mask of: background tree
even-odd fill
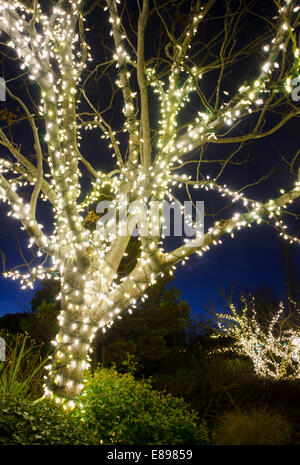
[[[20,325],[23,331],[29,332],[30,336],[43,346],[43,352],[49,354],[51,350],[51,341],[55,336],[58,330],[58,323],[57,319],[60,309],[56,297],[60,290],[60,282],[56,280],[46,280],[41,283],[42,287],[36,291],[31,301],[31,310],[24,314],[20,321]]]
[[[46,280],[41,282],[41,288],[36,291],[30,303],[30,309],[24,312],[19,312],[15,314],[6,314],[0,318],[0,328],[5,329],[11,333],[19,333],[26,332],[38,343],[42,346],[42,350],[44,354],[51,352],[51,342],[58,330],[58,325],[57,318],[59,311],[59,304],[55,298],[60,290],[60,285],[59,281],[53,280]]]
[[[219,322],[219,333],[214,337],[222,337],[226,334],[233,339],[233,344],[226,348],[220,349],[220,351],[232,351],[243,356],[249,357],[253,363],[254,369],[257,375],[277,379],[296,379],[299,375],[300,321],[300,313],[297,303],[289,301],[288,308],[281,302],[277,308],[271,307],[268,312],[263,306],[264,313],[259,314],[259,308],[256,307],[256,298],[251,296],[247,299],[242,297],[242,308],[239,309],[231,302],[229,312],[217,315]]]
[[[39,343],[43,346],[43,352],[48,354],[51,350],[51,341],[56,335],[58,330],[58,326],[57,317],[59,313],[59,308],[57,302],[47,302],[46,300],[42,300],[35,311],[22,316],[20,323],[22,330],[27,332]]]
[[[24,319],[24,312],[17,312],[19,313],[9,314],[10,313],[3,315],[0,319],[0,329],[4,329],[10,332],[15,334],[20,332],[22,331],[21,320]]]
[[[102,366],[107,367],[114,363],[117,367],[121,367],[123,362],[127,361],[128,355],[132,355],[136,366],[136,374],[148,376],[161,371],[169,372],[176,369],[183,351],[186,351],[186,330],[190,322],[190,309],[186,301],[180,301],[180,292],[173,286],[166,289],[166,281],[163,280],[151,288],[147,300],[139,305],[132,315],[126,315],[123,319],[116,322],[109,332],[96,336],[94,344],[99,349],[95,351],[98,353],[97,359],[101,362]]]
[[[88,354],[90,344],[99,328],[109,327],[126,310],[132,311],[150,286],[193,254],[203,255],[225,235],[233,236],[236,231],[253,223],[271,222],[284,238],[297,241],[286,232],[282,217],[284,207],[300,196],[296,153],[290,163],[291,175],[296,184],[278,197],[277,191],[257,192],[254,199],[247,198],[243,191],[250,183],[242,168],[247,160],[243,149],[248,142],[270,136],[300,114],[300,110],[291,98],[292,83],[299,70],[299,8],[294,0],[275,1],[272,14],[254,14],[245,2],[189,1],[161,2],[145,0],[134,7],[116,0],[106,0],[104,11],[98,4],[77,0],[50,2],[0,0],[0,28],[3,32],[7,58],[20,62],[22,73],[7,80],[7,98],[16,101],[24,117],[0,128],[1,159],[0,198],[11,207],[11,212],[30,236],[29,246],[40,249],[35,264],[26,264],[26,273],[5,271],[5,276],[20,278],[22,285],[31,285],[31,280],[58,277],[61,283],[59,331],[54,342],[55,352],[48,366],[49,374],[45,395],[72,400],[81,390],[84,370],[89,366]],[[209,190],[221,195],[223,200],[208,211],[208,227],[203,238],[198,226],[196,238],[167,246],[161,227],[141,234],[142,222],[134,213],[137,201],[149,205],[177,197],[177,188],[185,186],[187,199],[196,200],[190,189]],[[128,204],[130,208],[118,226],[125,226],[125,234],[115,234],[113,229],[91,231],[87,226],[82,201],[88,188],[87,177],[91,177],[91,203],[109,179],[113,193],[113,205],[121,211]],[[140,253],[131,271],[120,279],[118,272],[136,225],[138,225]],[[90,155],[80,141],[84,130],[95,130],[100,132]],[[104,141],[112,152],[109,172],[98,169]],[[110,26],[110,32],[103,26],[101,41],[94,41],[88,30],[105,19]],[[162,213],[151,210],[150,219],[162,221]],[[218,156],[212,155],[219,144],[226,148]],[[231,203],[241,202],[241,210],[238,214]],[[227,186],[233,179],[237,179],[234,191]],[[91,47],[97,63],[91,65]],[[247,83],[242,72],[242,68],[247,70]],[[261,24],[253,28],[254,17]],[[114,111],[123,108],[119,115]]]

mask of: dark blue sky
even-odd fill
[[[225,304],[224,299],[219,291],[224,291],[229,298],[231,286],[234,286],[234,297],[245,291],[258,288],[262,286],[273,288],[275,292],[282,293],[285,279],[284,272],[284,257],[281,241],[277,233],[265,225],[252,230],[241,231],[234,240],[227,238],[223,240],[223,244],[207,252],[206,256],[199,258],[193,256],[185,270],[178,270],[176,276],[175,283],[182,291],[183,297],[187,299],[194,313],[202,313],[213,302],[218,310]],[[291,249],[299,274],[300,268],[300,245],[293,245]]]

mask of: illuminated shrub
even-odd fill
[[[249,357],[252,361],[254,369],[256,374],[263,377],[278,379],[296,379],[299,375],[300,325],[299,327],[300,313],[300,309],[296,302],[289,301],[289,308],[285,308],[282,302],[281,302],[277,311],[273,310],[273,315],[263,320],[256,309],[254,300],[249,304],[245,298],[242,298],[243,308],[238,310],[233,304],[230,305],[229,312],[217,315],[220,332],[215,337],[229,336],[233,341],[232,345],[219,350],[220,352],[232,351],[240,355]]]

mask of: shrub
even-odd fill
[[[292,423],[284,417],[279,411],[273,410],[268,410],[264,407],[252,408],[247,412],[237,411],[231,412],[224,415],[215,430],[214,437],[214,443],[221,445],[279,445],[290,444],[292,440]]]
[[[175,396],[182,397],[195,409],[196,409],[201,417],[214,417],[227,410],[233,408],[235,404],[244,405],[250,400],[250,405],[252,400],[253,389],[249,389],[249,380],[252,372],[251,361],[236,358],[232,359],[221,356],[213,356],[198,361],[198,365],[194,364],[194,367],[188,365],[179,369],[173,374],[155,374],[154,379],[155,387],[161,390],[165,390]]]
[[[0,445],[38,445],[73,444],[77,445],[84,444],[96,444],[95,438],[91,432],[87,432],[83,422],[75,420],[71,414],[60,406],[49,400],[43,400],[37,403],[22,399],[8,398],[0,398]]]
[[[90,428],[96,431],[98,438],[106,444],[165,444],[169,445],[178,444],[204,444],[208,442],[206,427],[202,424],[197,426],[198,418],[196,413],[190,410],[182,399],[176,398],[169,394],[164,394],[158,391],[152,390],[149,380],[136,380],[131,373],[120,374],[112,367],[111,369],[99,369],[87,379],[83,393],[79,400],[82,405],[82,409],[79,415],[83,416]],[[78,415],[75,409],[74,416]]]

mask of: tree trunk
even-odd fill
[[[58,317],[60,326],[60,329],[53,343],[55,347],[54,353],[51,357],[51,362],[48,366],[49,372],[46,390],[45,394],[51,396],[51,393],[62,398],[71,399],[80,394],[82,387],[84,372],[89,366],[90,359],[89,352],[91,349],[91,342],[97,330],[97,323],[90,318],[92,311],[91,305],[97,303],[97,295],[92,295],[87,288],[87,284],[94,283],[91,279],[91,274],[93,270],[89,267],[83,270],[73,264],[66,265],[62,288],[61,305],[62,309]]]
[[[95,326],[90,324],[86,319],[84,311],[81,308],[73,312],[62,310],[60,316],[61,327],[55,341],[55,350],[52,356],[52,367],[49,374],[49,379],[48,386],[54,394],[60,397],[71,399],[80,394],[82,387],[84,372],[89,366],[90,357],[89,359],[90,343],[96,331]]]

